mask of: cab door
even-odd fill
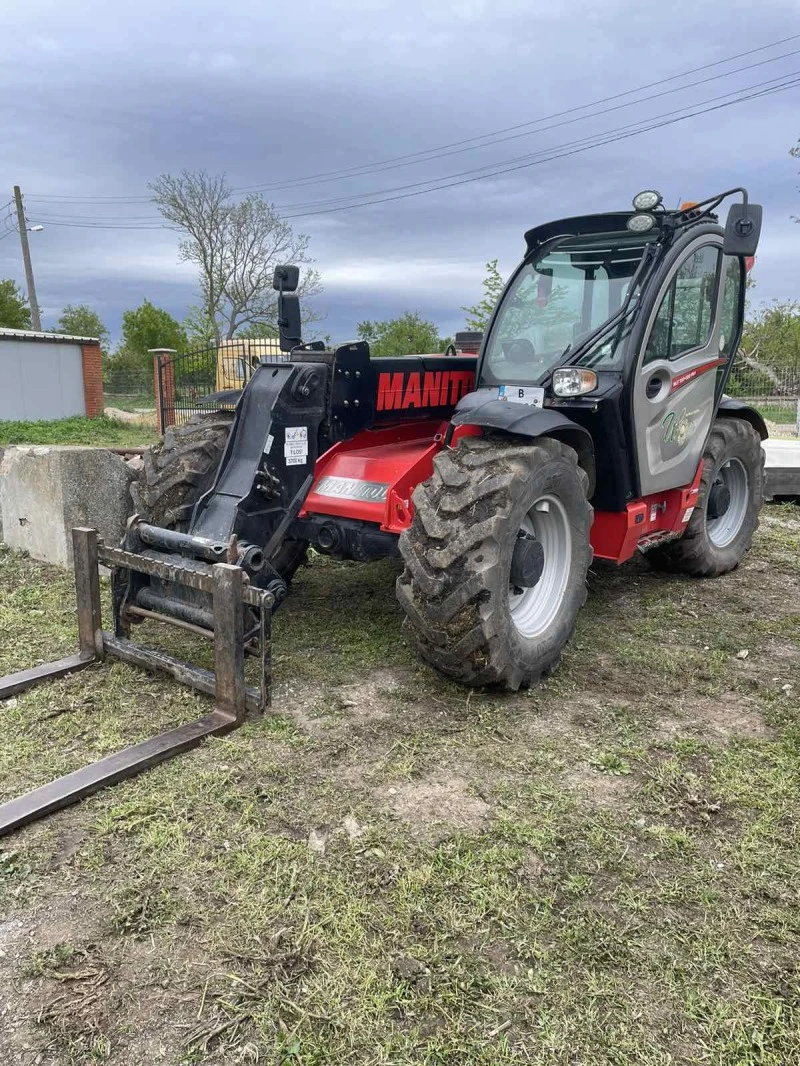
[[[716,409],[715,388],[718,368],[724,360],[725,341],[720,331],[722,239],[707,232],[686,249],[662,284],[648,325],[633,381],[633,419],[641,492],[643,496],[691,484],[700,461]]]

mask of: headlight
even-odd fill
[[[577,397],[593,391],[597,386],[597,376],[594,371],[577,367],[567,367],[554,370],[552,380],[552,387],[555,395],[561,397]]]
[[[644,190],[636,195],[632,201],[634,209],[638,212],[643,211],[650,211],[656,208],[662,201],[662,195],[658,192],[654,190]]]
[[[626,224],[628,230],[637,233],[643,233],[648,231],[654,227],[656,222],[655,218],[651,214],[643,213],[631,215]]]

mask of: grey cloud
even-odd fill
[[[24,43],[4,56],[0,79],[7,101],[0,147],[1,189],[18,181],[29,195],[28,212],[51,220],[32,243],[40,297],[50,317],[66,302],[94,303],[116,333],[122,311],[146,296],[181,316],[194,298],[190,276],[178,262],[176,238],[170,232],[60,228],[55,221],[128,219],[127,225],[144,224],[156,214],[148,203],[71,204],[33,200],[33,195],[143,197],[156,174],[185,167],[227,172],[235,186],[249,186],[369,163],[557,112],[786,36],[797,23],[794,2],[734,0],[721,20],[718,10],[684,0],[657,11],[650,5],[584,0],[541,6],[518,0],[389,3],[376,0],[284,4],[239,0],[220,7],[203,0],[187,3],[7,0],[2,16],[4,35]],[[301,217],[293,224],[308,234],[326,289],[318,301],[326,330],[339,339],[353,334],[356,322],[418,308],[448,332],[461,322],[460,306],[478,297],[485,260],[497,257],[506,273],[521,255],[523,230],[544,218],[626,205],[636,188],[656,185],[671,203],[744,182],[766,207],[765,231],[757,271],[759,296],[794,296],[793,256],[800,234],[789,218],[800,210],[796,162],[786,152],[798,135],[796,90],[497,178],[358,210]],[[800,56],[720,82],[482,150],[362,177],[264,192],[292,213],[292,204],[391,188],[532,152],[799,68]],[[14,236],[0,241],[0,276],[22,277]]]

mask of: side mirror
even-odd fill
[[[290,293],[280,292],[278,298],[278,318],[280,347],[282,352],[290,352],[293,348],[302,343],[301,336],[301,322],[300,301],[298,296]]]
[[[730,206],[726,222],[723,244],[723,253],[732,256],[754,256],[757,248],[761,230],[763,212],[761,205],[750,203],[735,203]]]
[[[295,292],[298,287],[299,281],[299,267],[295,265],[284,265],[275,267],[273,278],[273,289],[280,292]]]

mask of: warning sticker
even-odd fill
[[[297,427],[286,427],[285,432],[285,443],[308,442],[308,426],[299,426]]]
[[[274,439],[273,435],[269,434],[267,438],[265,446],[263,450],[264,454],[268,454],[270,452]]]
[[[683,523],[687,523],[691,517],[694,510],[693,506],[686,508],[683,517]]]

